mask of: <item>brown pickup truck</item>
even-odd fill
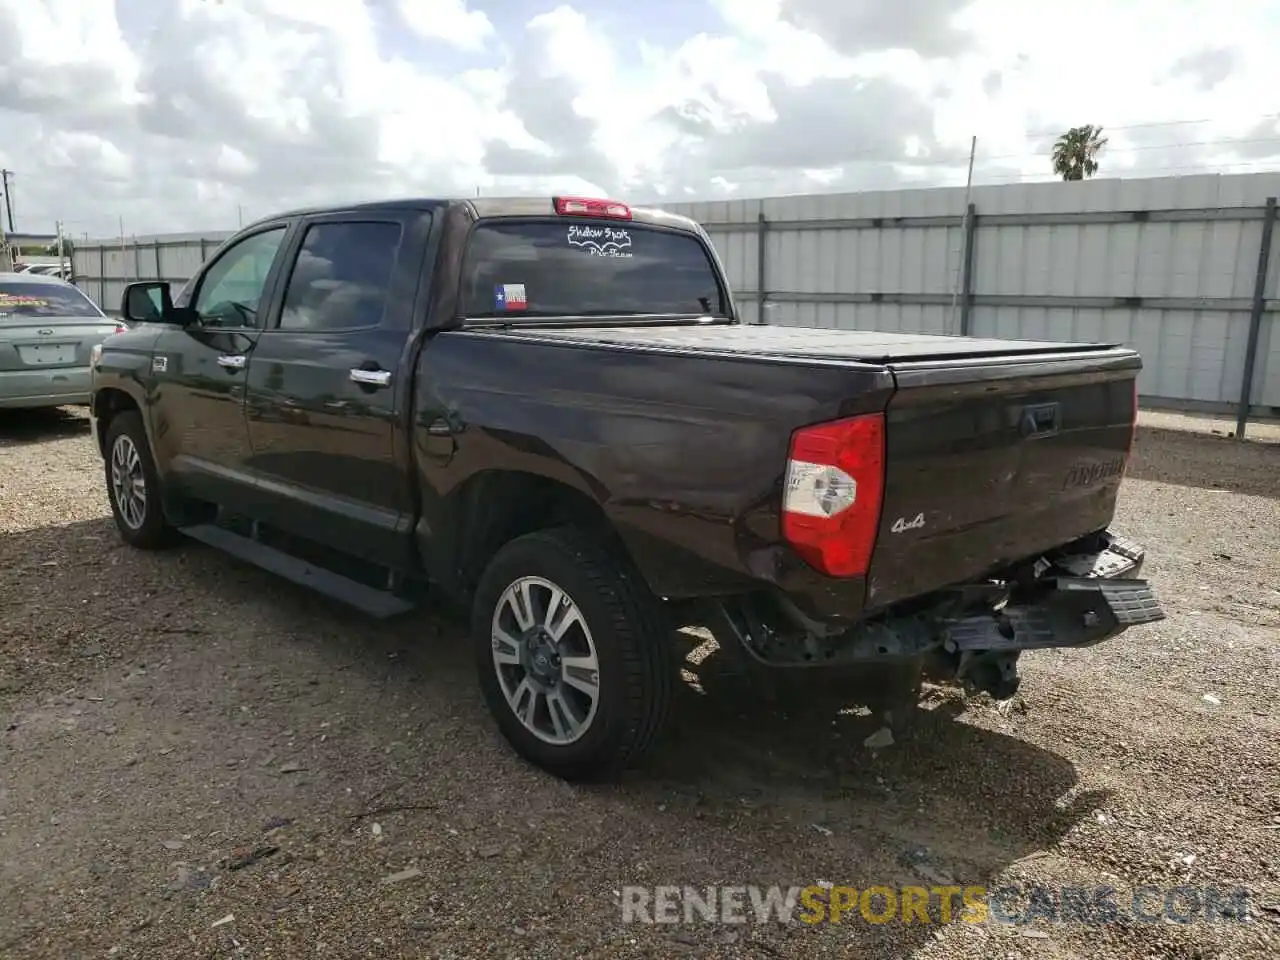
[[[121,306],[133,329],[107,339],[94,360],[92,408],[113,512],[123,539],[145,549],[190,536],[383,617],[405,612],[432,593],[467,606],[480,685],[501,731],[522,755],[565,778],[607,775],[644,753],[660,730],[678,674],[675,628],[700,624],[754,669],[804,678],[885,671],[905,680],[880,686],[878,707],[913,704],[924,669],[1004,698],[1016,690],[1019,654],[1044,647],[1085,647],[1163,615],[1141,572],[1143,549],[1109,530],[1133,437],[1139,355],[1118,345],[1027,342],[743,325],[708,235],[693,221],[608,200],[403,200],[284,213],[240,230],[176,296],[162,283],[131,284]]]

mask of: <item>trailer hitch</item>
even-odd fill
[[[1020,680],[1017,667],[1020,651],[996,651],[988,650],[979,652],[967,651],[961,654],[953,678],[962,684],[968,693],[986,692],[997,700],[1004,700],[1013,696],[1019,688]]]

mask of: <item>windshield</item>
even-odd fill
[[[481,221],[472,232],[463,270],[462,311],[467,318],[500,318],[518,321],[522,318],[639,315],[728,315],[728,306],[711,261],[698,237],[687,233],[643,226],[627,221],[560,218],[548,221]]]
[[[0,281],[0,322],[20,320],[26,318],[101,318],[105,315],[82,293],[74,287],[60,284],[25,281],[5,283]]]

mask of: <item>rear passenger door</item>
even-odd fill
[[[260,486],[260,514],[269,524],[383,564],[401,568],[409,563],[408,525],[412,516],[407,424],[400,422],[408,405],[410,370],[405,361],[424,253],[425,233],[419,221],[429,214],[409,212],[335,214],[303,221],[287,259],[281,308],[274,324],[264,331],[249,360],[246,403],[252,470]]]

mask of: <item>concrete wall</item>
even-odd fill
[[[1187,409],[1234,410],[1241,396],[1267,198],[1280,195],[1280,173],[977,187],[970,197],[974,217],[967,217],[962,187],[666,205],[703,222],[722,256],[746,321],[772,324],[1079,341],[1115,341],[1138,348],[1146,364],[1138,384],[1145,403]],[[115,312],[125,281],[161,278],[184,284],[228,233],[206,233],[79,242],[74,253],[79,285],[105,308]],[[1280,243],[1279,237],[1271,252],[1260,319],[1250,402],[1259,414],[1280,414]]]

